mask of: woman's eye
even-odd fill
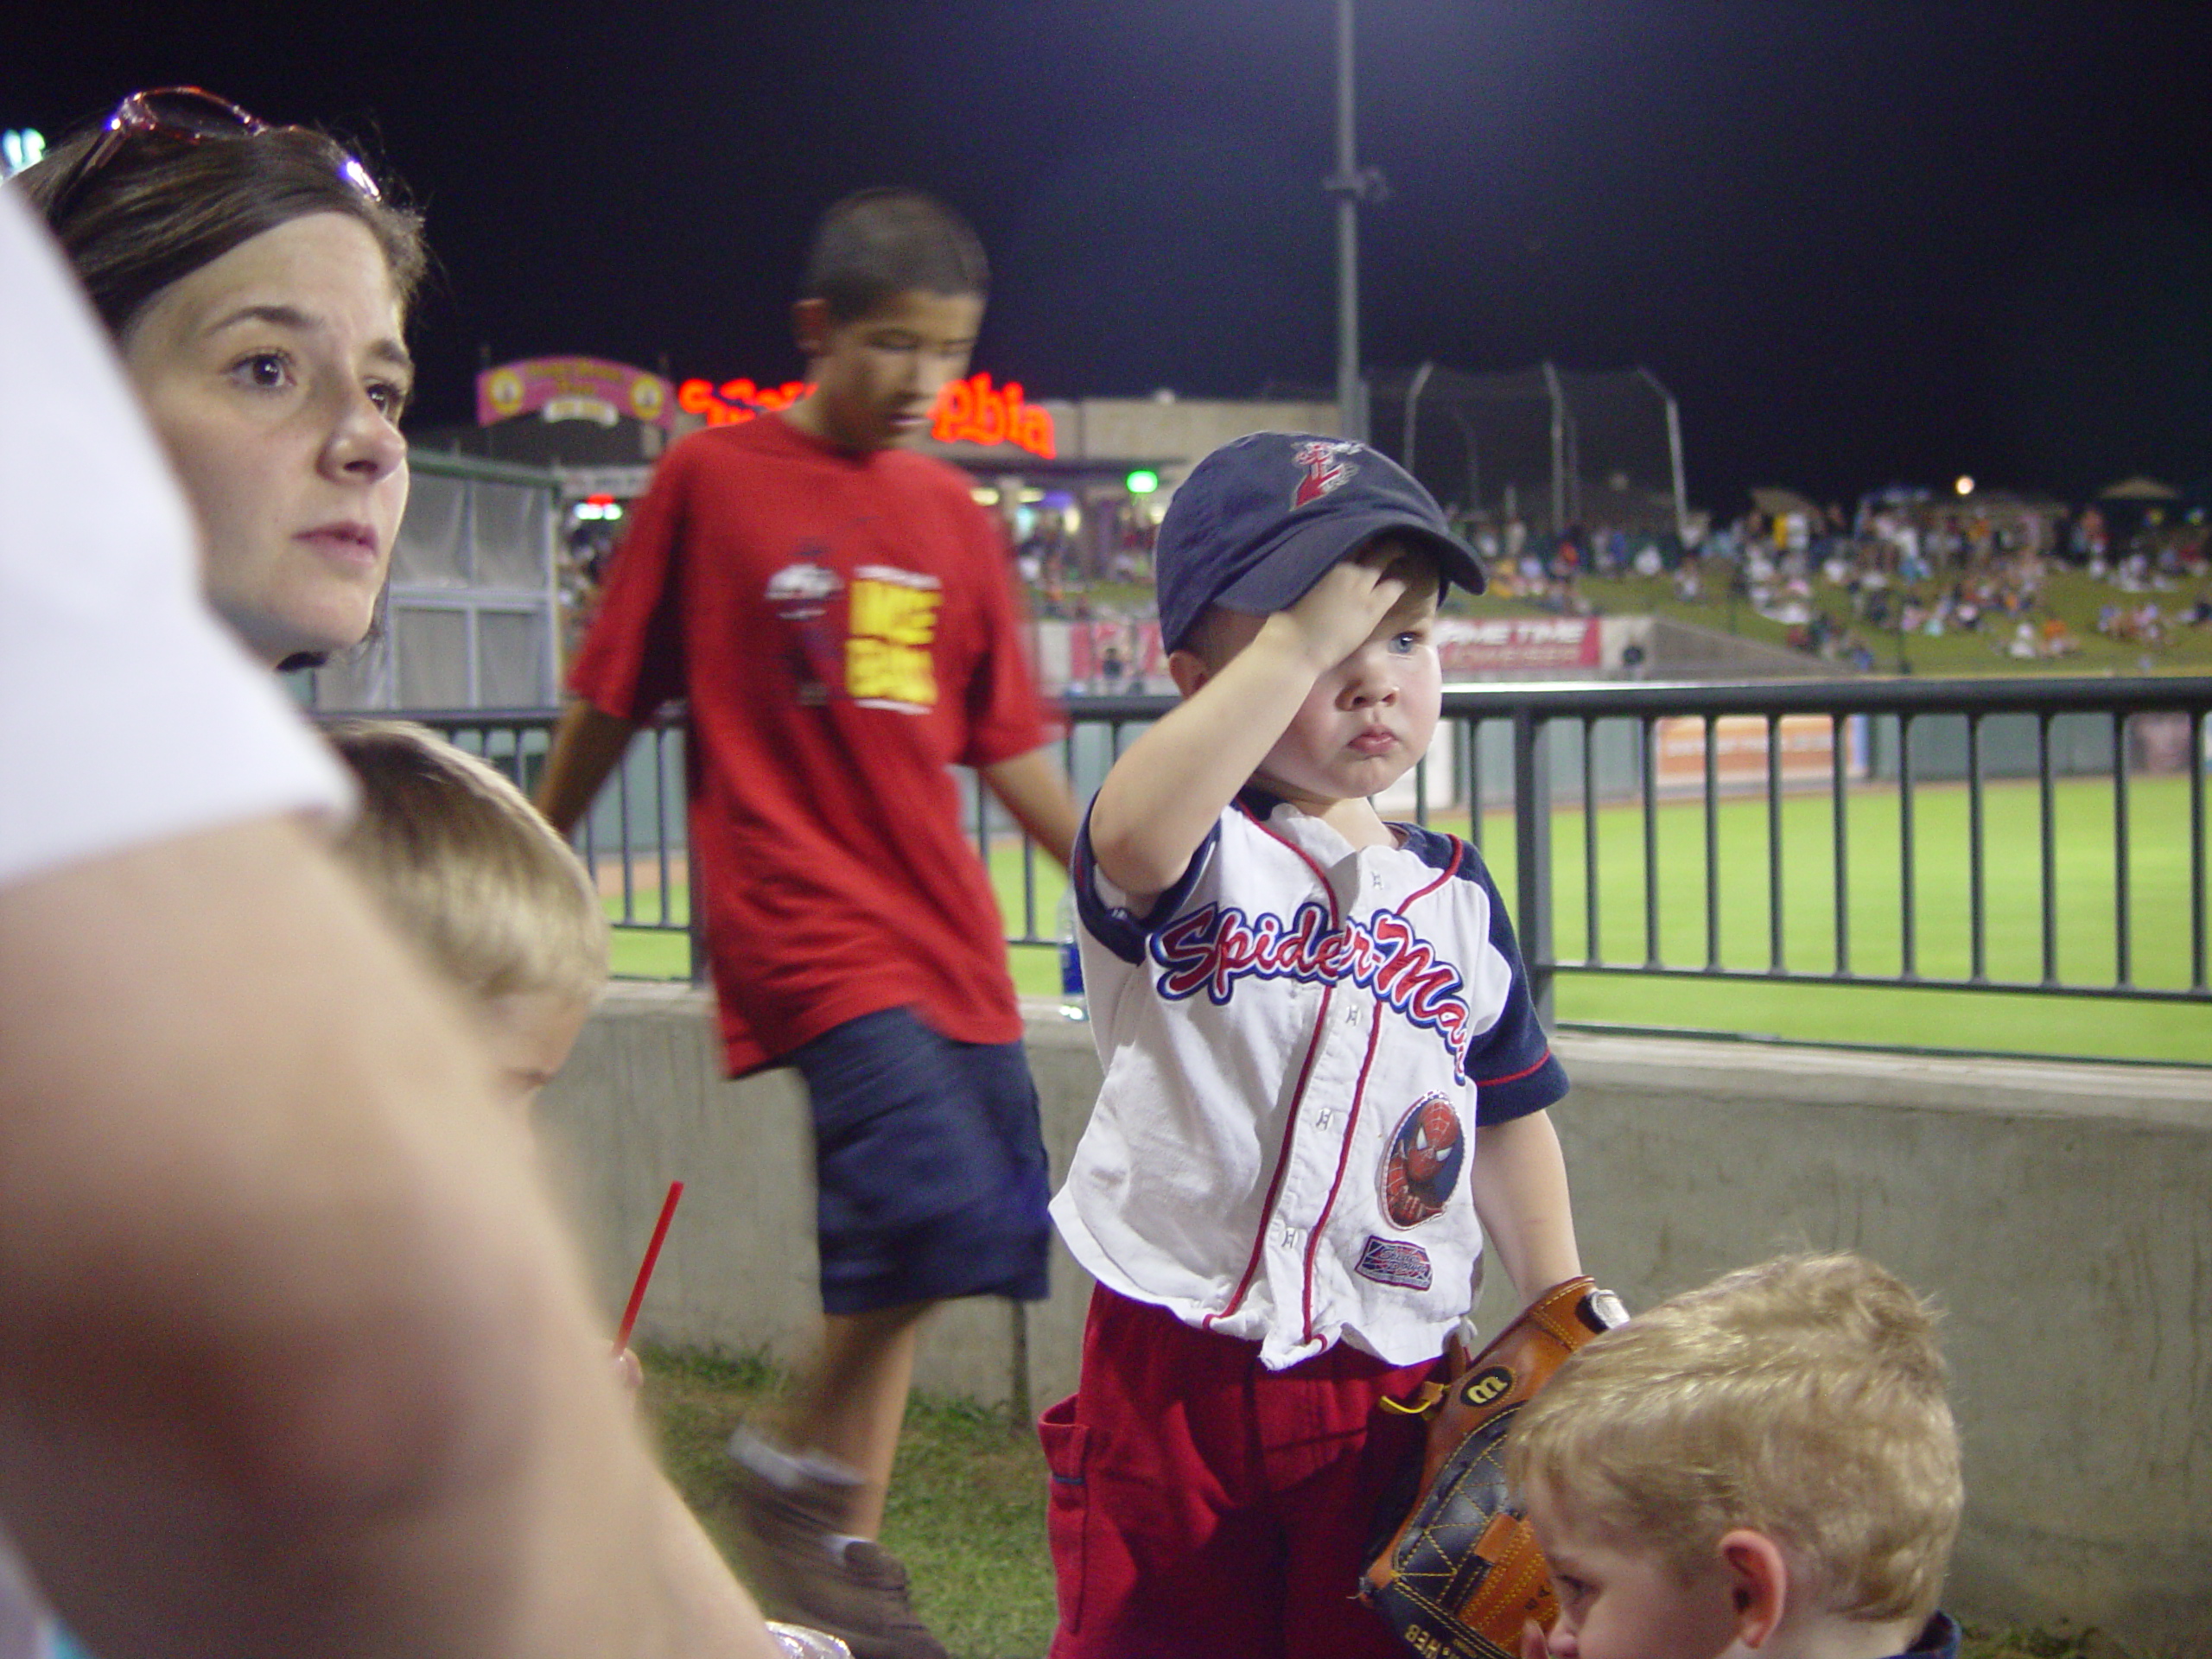
[[[257,353],[242,359],[232,371],[249,385],[262,389],[277,389],[285,385],[289,377],[289,364],[282,354],[275,353]]]
[[[405,404],[407,395],[405,388],[388,383],[372,383],[366,389],[366,394],[372,402],[388,420],[396,420]]]

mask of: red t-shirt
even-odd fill
[[[983,868],[964,832],[951,765],[984,766],[1030,752],[1050,735],[1026,658],[1005,548],[955,468],[899,449],[854,454],[813,440],[774,416],[687,436],[664,456],[613,564],[601,606],[570,676],[571,690],[608,715],[643,721],[668,699],[690,698],[692,890],[703,909],[729,1066],[734,1076],[763,1065],[836,1025],[886,1007],[908,1006],[942,1035],[966,1042],[1014,1042],[1022,1033],[997,906]]]

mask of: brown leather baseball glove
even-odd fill
[[[1520,1509],[1510,1503],[1503,1471],[1503,1442],[1519,1408],[1576,1348],[1627,1317],[1618,1299],[1582,1276],[1547,1291],[1470,1362],[1454,1343],[1449,1382],[1431,1383],[1412,1402],[1385,1406],[1429,1416],[1424,1454],[1409,1507],[1402,1495],[1382,1517],[1388,1538],[1360,1578],[1359,1596],[1392,1626],[1410,1650],[1428,1659],[1518,1659],[1524,1623],[1531,1618],[1548,1630],[1557,1612],[1545,1564]]]

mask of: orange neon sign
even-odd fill
[[[941,442],[966,442],[988,446],[1010,442],[1043,459],[1053,459],[1057,450],[1051,413],[1039,407],[1026,404],[1020,383],[1007,383],[1001,391],[993,389],[988,373],[979,372],[965,380],[950,383],[939,396],[933,412],[932,435]]]
[[[677,401],[679,410],[704,416],[711,427],[741,423],[760,413],[788,407],[813,388],[809,383],[792,381],[778,387],[756,387],[752,380],[740,378],[717,387],[707,379],[696,378],[683,381],[677,388]]]
[[[992,446],[1010,443],[1045,460],[1056,456],[1056,439],[1051,411],[1027,402],[1019,382],[995,387],[988,372],[980,372],[945,386],[932,411],[931,435],[938,441]],[[734,379],[718,386],[702,378],[682,381],[677,391],[677,407],[716,426],[741,423],[765,412],[789,407],[813,389],[809,383],[792,381],[776,387],[760,387],[749,379]]]

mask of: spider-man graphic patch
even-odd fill
[[[1381,1169],[1382,1198],[1386,1215],[1395,1226],[1409,1229],[1441,1213],[1455,1189],[1465,1157],[1465,1137],[1461,1122],[1446,1096],[1431,1092],[1410,1107],[1392,1135]]]

